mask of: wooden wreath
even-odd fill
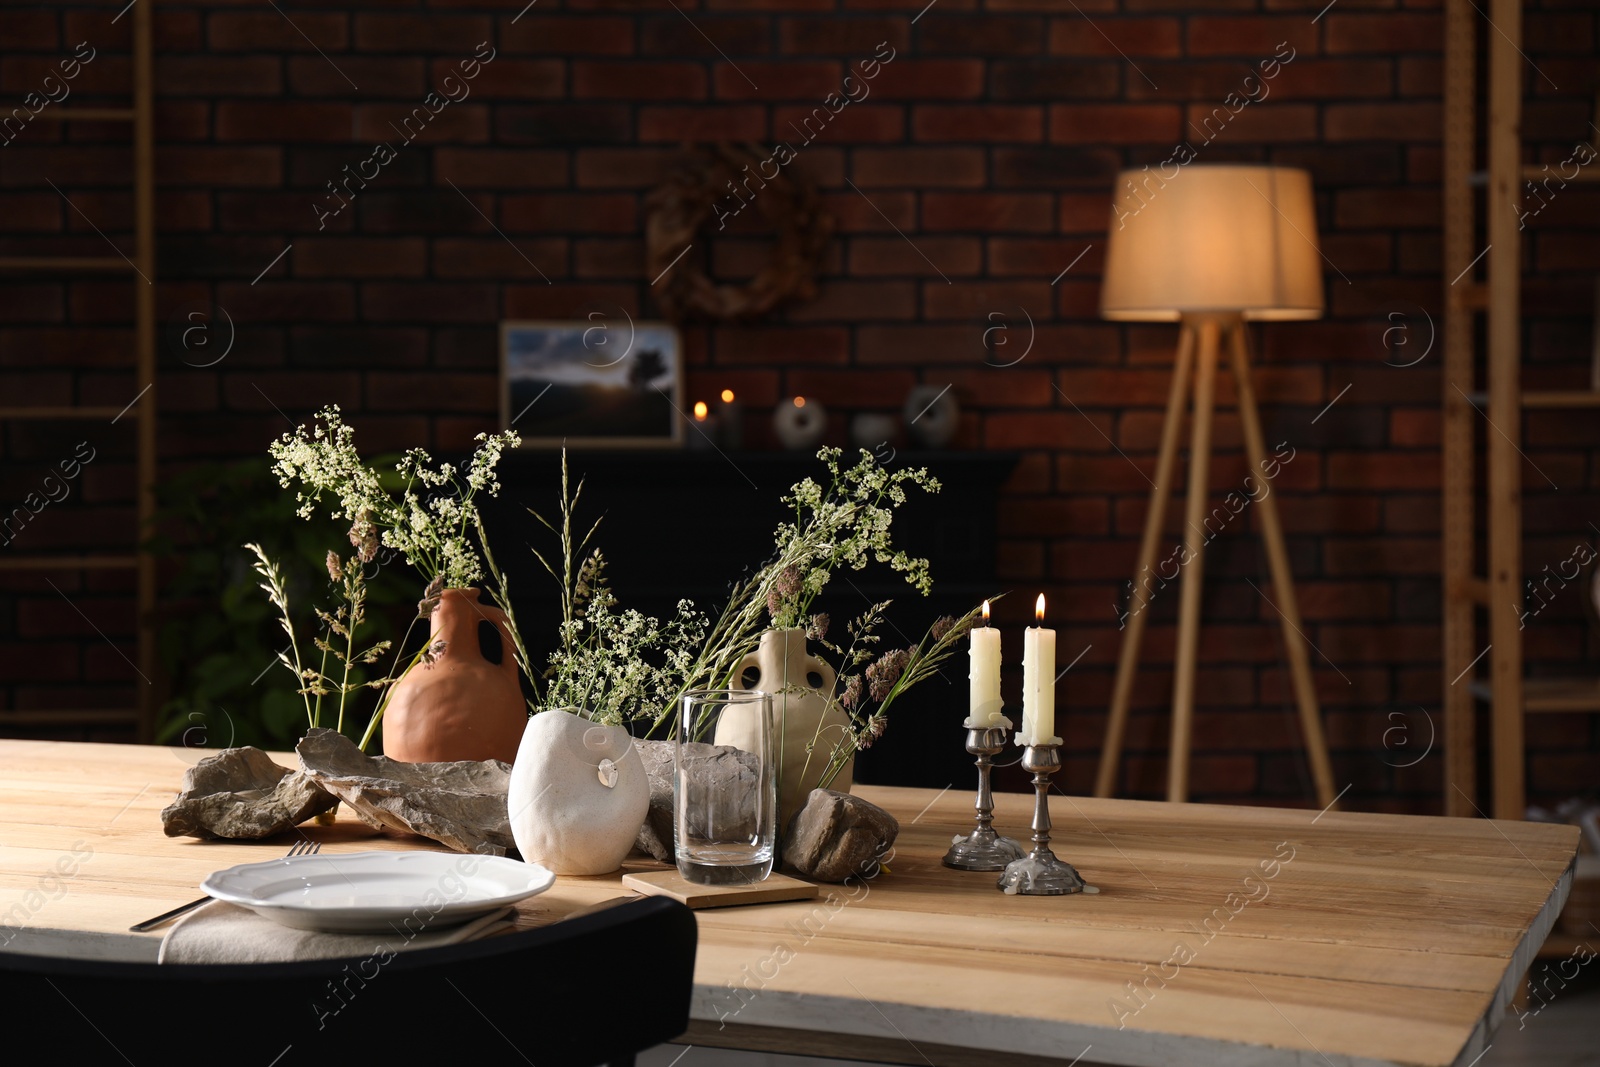
[[[717,319],[745,319],[761,316],[785,301],[814,299],[824,253],[834,229],[833,218],[823,211],[815,188],[786,168],[795,153],[786,144],[770,151],[751,143],[698,146],[646,200],[647,271],[655,294],[666,316],[675,322],[694,317]],[[702,254],[706,244],[701,228],[714,221],[718,230],[749,209],[757,210],[776,232],[769,262],[747,285],[717,283],[704,272],[705,255],[685,251],[694,245]]]

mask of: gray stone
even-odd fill
[[[347,804],[363,821],[377,828],[418,834],[463,852],[501,856],[514,846],[506,807],[511,765],[499,760],[428,763],[407,763],[380,756],[369,756],[336,730],[312,729],[296,748],[303,773]]]
[[[168,837],[191,836],[206,839],[258,839],[278,834],[334,807],[339,800],[301,773],[276,764],[263,750],[252,747],[227,748],[200,761],[185,772],[181,793],[161,814],[164,831]]]
[[[865,880],[876,876],[899,832],[899,822],[887,811],[859,797],[830,790],[814,789],[807,798],[806,804],[793,818],[783,842],[782,857],[785,864],[803,877],[817,881],[838,883],[852,877]]]
[[[715,801],[707,806],[696,806],[690,813],[690,831],[703,836],[706,825],[717,825],[720,835],[732,839],[754,835],[758,765],[755,755],[733,747],[691,742],[684,746],[694,779],[705,786],[701,795]],[[635,846],[662,862],[674,863],[674,803],[673,784],[676,742],[636,740],[635,745],[646,770],[650,789],[650,806]]]

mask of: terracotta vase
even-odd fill
[[[785,834],[788,820],[798,811],[825,774],[837,747],[850,733],[849,716],[830,699],[837,679],[835,670],[823,660],[808,653],[804,632],[800,628],[770,629],[762,634],[757,652],[748,655],[734,669],[732,688],[755,689],[772,693],[777,736],[773,745],[778,755],[778,834]],[[733,706],[722,714],[713,742],[757,751],[753,715]],[[853,754],[827,788],[848,793],[853,782]],[[745,685],[743,674],[752,667],[760,671],[754,685]],[[820,677],[819,686],[810,685],[811,673]]]
[[[646,770],[630,735],[622,727],[601,725],[565,709],[552,709],[529,717],[511,774],[507,802],[513,838],[524,861],[541,865],[559,875],[602,875],[616,870],[635,844],[648,813],[650,788]]]
[[[444,640],[444,650],[432,664],[417,664],[396,684],[382,721],[384,755],[411,763],[496,759],[513,763],[528,717],[520,687],[512,637],[503,611],[480,602],[477,588],[444,590],[430,621],[430,640]]]

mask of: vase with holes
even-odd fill
[[[410,763],[497,760],[513,762],[527,719],[510,630],[504,612],[480,601],[477,588],[444,589],[430,617],[430,651],[396,683],[383,715],[383,752],[391,758]]]
[[[762,634],[757,651],[746,656],[733,671],[732,688],[762,690],[772,695],[775,732],[774,758],[778,768],[778,837],[784,837],[789,821],[804,805],[811,791],[820,786],[849,793],[853,779],[854,754],[843,760],[831,781],[825,781],[849,742],[850,719],[833,698],[837,674],[831,666],[809,652],[802,628],[768,629]],[[731,707],[719,720],[713,743],[755,751],[757,725],[752,712]]]
[[[511,773],[507,802],[513,838],[524,861],[539,864],[559,875],[603,875],[617,870],[637,839],[649,809],[649,779],[630,735],[622,727],[597,724],[574,709],[552,709],[533,714],[527,722]]]

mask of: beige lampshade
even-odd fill
[[[1256,321],[1318,319],[1325,309],[1311,179],[1305,170],[1274,166],[1190,164],[1168,178],[1156,167],[1122,172],[1115,188],[1100,308],[1106,320],[1175,321],[1188,313],[1237,313]]]

